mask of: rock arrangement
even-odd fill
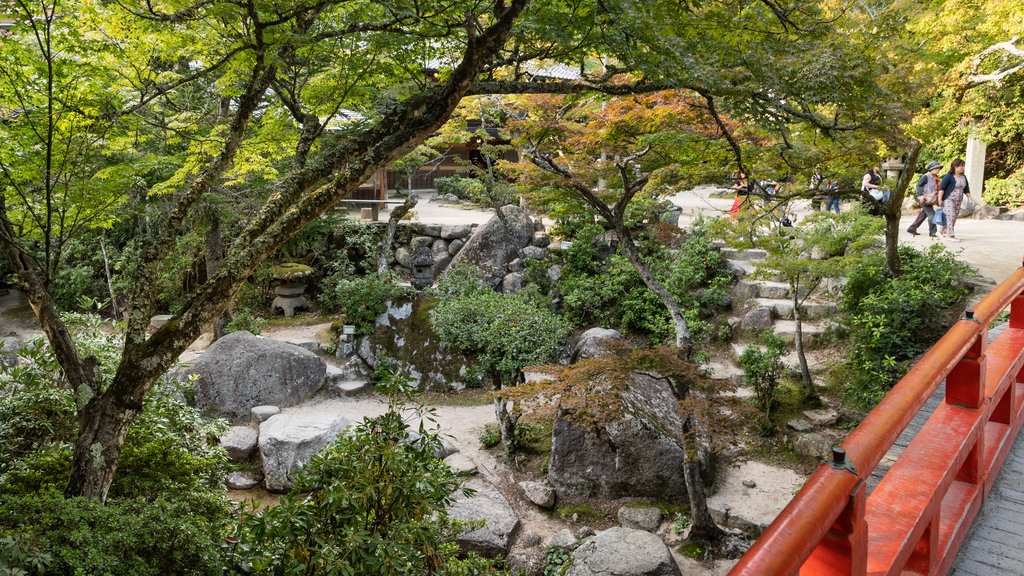
[[[501,208],[509,230],[496,215],[481,226],[466,224],[447,225],[416,223],[400,225],[396,234],[392,268],[400,278],[413,279],[416,254],[429,250],[433,275],[436,279],[450,267],[464,262],[474,264],[483,271],[485,281],[507,293],[520,289],[523,283],[522,273],[525,268],[524,259],[545,260],[551,241],[542,224],[531,219],[524,209],[512,205]]]

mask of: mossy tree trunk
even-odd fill
[[[377,123],[349,134],[347,138],[322,140],[315,157],[310,154],[324,130],[315,114],[303,112],[297,101],[289,109],[303,120],[290,173],[283,175],[262,208],[237,235],[213,276],[183,303],[180,313],[150,335],[146,332],[157,302],[154,290],[163,262],[175,245],[178,235],[202,198],[216,187],[234,163],[252,118],[272,87],[277,91],[284,88],[277,64],[297,47],[276,46],[262,38],[253,43],[252,65],[246,78],[239,78],[240,93],[232,100],[236,105],[218,151],[176,195],[166,220],[147,242],[138,258],[122,355],[112,380],[102,391],[95,375],[95,360],[81,359],[37,271],[44,269],[33,258],[13,229],[4,206],[0,203],[0,239],[20,281],[28,288],[27,295],[80,401],[78,416],[80,431],[73,448],[73,462],[65,494],[104,501],[116,471],[125,438],[149,390],[208,325],[222,314],[248,276],[290,237],[349,194],[381,167],[387,165],[435,133],[469,90],[477,73],[497,55],[527,0],[514,0],[497,8],[488,27],[476,28],[467,42],[462,61],[446,82],[429,87],[386,110]],[[295,38],[302,37],[301,28],[315,23],[312,13],[296,19]],[[259,36],[269,31],[259,26],[251,32]]]

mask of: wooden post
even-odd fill
[[[867,568],[867,554],[868,528],[865,520],[866,500],[866,485],[862,480],[850,495],[847,506],[835,522],[832,527],[800,569],[800,574],[819,576],[856,576],[865,575]]]

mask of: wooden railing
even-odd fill
[[[822,465],[734,568],[730,576],[946,574],[983,501],[987,495],[1024,421],[1024,266],[996,288],[954,325],[922,358],[833,453],[830,461]],[[945,398],[868,497],[865,482],[873,470],[943,380],[947,381]],[[1009,326],[989,343],[989,325],[1009,306]]]

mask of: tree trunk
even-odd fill
[[[686,485],[692,523],[689,535],[689,539],[707,542],[713,542],[723,535],[722,529],[717,526],[708,508],[703,484],[701,479],[697,457],[698,452],[694,438],[695,432],[691,416],[684,421],[683,434],[683,446],[685,454],[684,467],[684,481]]]
[[[210,208],[207,215],[208,225],[204,235],[206,270],[207,278],[212,278],[220,266],[224,256],[224,248],[221,236],[221,221],[214,208]],[[226,335],[226,329],[231,320],[230,314],[226,309],[213,323],[213,342]]]
[[[111,297],[111,312],[114,319],[121,320],[121,310],[116,293],[113,286],[109,257],[105,244],[105,233],[100,235],[100,245],[104,263],[104,270],[108,291]]]
[[[615,228],[620,237],[620,245],[624,254],[630,262],[644,283],[658,298],[669,312],[675,329],[675,346],[683,350],[688,359],[693,346],[692,337],[680,307],[673,295],[660,283],[640,256],[630,234],[623,224],[619,222],[610,222]]]
[[[94,402],[90,402],[79,414],[80,430],[74,446],[71,475],[64,494],[67,498],[79,496],[104,502],[114,477],[124,441],[136,416],[141,409],[141,400],[130,405],[118,403],[116,397],[104,395]]]
[[[799,282],[793,282],[790,287],[793,292],[794,315],[795,325],[795,348],[799,363],[805,395],[807,399],[816,399],[818,398],[810,372],[802,340],[803,302],[799,297]]]
[[[506,453],[511,454],[515,448],[515,433],[517,424],[520,414],[514,409],[508,411],[508,401],[501,395],[495,397],[494,404],[496,419],[502,443]]]
[[[377,275],[382,277],[387,273],[391,247],[393,243],[398,223],[418,202],[418,198],[410,191],[404,203],[393,209],[389,218],[385,236],[378,248],[377,257]]]
[[[921,142],[912,139],[908,148],[905,166],[892,192],[889,205],[885,213],[886,226],[884,235],[885,239],[885,249],[886,265],[891,275],[898,278],[902,273],[902,266],[898,250],[898,242],[900,230],[900,220],[902,213],[902,203],[913,176],[921,148]]]

